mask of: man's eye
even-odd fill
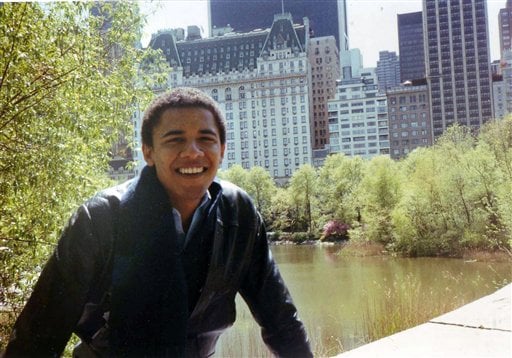
[[[211,137],[201,137],[200,140],[204,142],[215,142],[215,138]]]
[[[165,142],[170,143],[181,143],[185,140],[183,138],[177,137],[173,137],[175,138],[170,138]]]

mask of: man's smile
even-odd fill
[[[191,167],[187,168],[180,168],[176,171],[181,174],[191,175],[192,174],[199,174],[204,172],[208,169],[205,167]]]

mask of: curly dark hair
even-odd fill
[[[205,93],[195,88],[187,87],[179,87],[160,95],[153,100],[146,110],[143,117],[141,135],[142,139],[142,143],[151,147],[153,146],[153,142],[152,138],[153,130],[159,123],[162,115],[164,111],[170,108],[186,108],[197,107],[205,109],[211,112],[218,128],[220,137],[221,144],[224,144],[226,140],[226,128],[224,118],[217,103],[209,96]]]

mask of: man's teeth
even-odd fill
[[[203,167],[196,167],[194,168],[180,168],[179,171],[182,174],[196,174],[201,173],[205,170],[204,169]]]

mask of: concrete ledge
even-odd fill
[[[475,357],[512,357],[512,313],[511,309],[512,283],[495,292],[458,309],[433,319],[427,323],[390,336],[336,356],[341,358],[384,357],[462,357],[466,358]]]

